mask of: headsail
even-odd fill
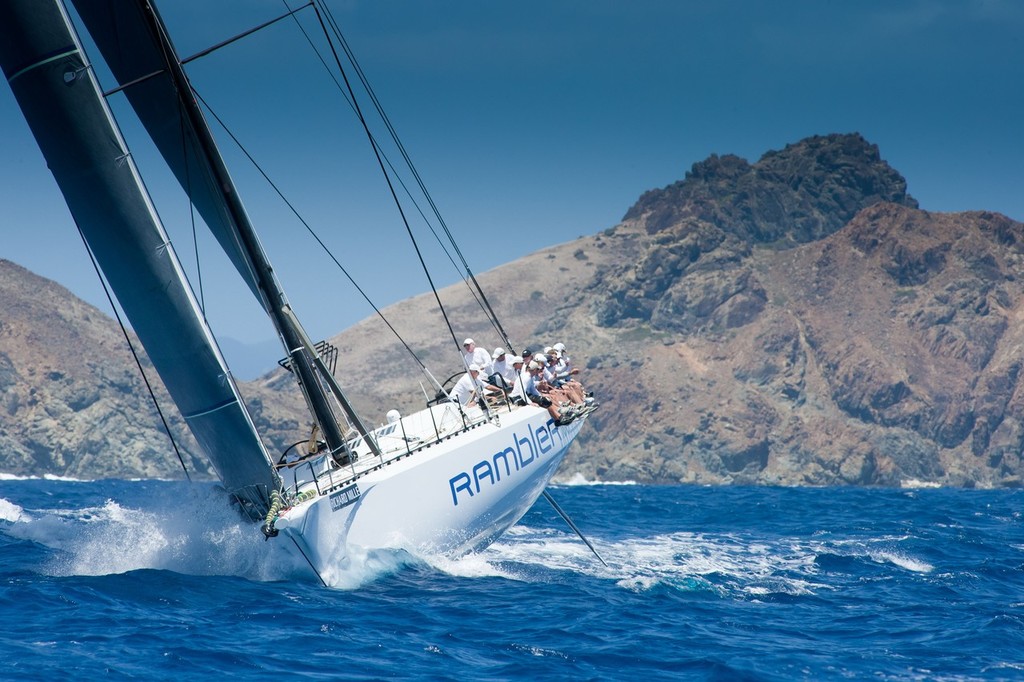
[[[365,438],[367,432],[334,379],[324,367],[287,301],[253,227],[193,93],[174,46],[152,1],[144,0],[74,0],[77,8],[150,135],[220,242],[263,305],[279,333],[310,412],[334,456],[343,462],[347,448],[346,438],[332,408],[324,383],[328,384],[348,419]]]
[[[209,228],[261,305],[265,305],[249,262],[235,232],[231,227],[232,219],[221,197],[216,178],[211,174],[209,166],[202,161],[202,150],[195,128],[183,111],[180,96],[191,97],[191,93],[179,93],[167,68],[168,55],[162,52],[154,29],[136,0],[73,0],[74,6],[119,85],[126,86],[123,91],[155,145]]]
[[[64,9],[57,0],[8,0],[0,4],[0,64],[81,231],[176,404],[229,491],[262,507],[278,484],[277,475],[208,328],[95,79]]]

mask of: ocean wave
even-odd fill
[[[462,578],[496,578],[532,582],[564,573],[611,581],[629,591],[667,589],[686,592],[705,591],[747,599],[778,595],[807,595],[825,589],[819,575],[864,572],[871,566],[891,566],[917,573],[930,573],[934,566],[899,546],[910,536],[885,535],[874,538],[841,538],[823,532],[804,537],[778,537],[769,542],[740,534],[675,532],[609,540],[593,537],[596,550],[609,565],[604,566],[576,536],[564,529],[518,524],[486,551],[456,559],[434,556],[415,556],[403,551],[365,551],[351,547],[330,562],[331,568],[319,577],[326,585],[347,591],[416,565]],[[308,582],[318,579],[302,558],[287,542],[265,542],[255,526],[242,520],[217,487],[213,485],[165,485],[133,489],[133,497],[103,500],[73,508],[28,509],[0,497],[0,521],[5,521],[4,533],[58,550],[41,572],[62,576],[115,574],[144,569],[169,570],[192,575],[233,575],[261,581],[292,579]]]
[[[58,576],[119,574],[141,569],[158,569],[196,575],[235,575],[257,580],[279,580],[310,572],[278,544],[265,542],[253,526],[240,519],[222,494],[210,488],[189,488],[187,495],[167,494],[153,496],[145,507],[110,500],[95,506],[25,510],[12,503],[0,504],[0,516],[12,524],[4,529],[8,535],[57,550],[45,566],[38,567],[41,573]]]
[[[5,499],[0,498],[0,521],[5,521],[11,523],[15,523],[28,518],[22,507]]]
[[[266,542],[256,526],[242,519],[221,491],[212,485],[164,488],[142,502],[130,503],[108,499],[100,504],[68,508],[26,509],[0,497],[0,522],[7,522],[2,531],[11,537],[39,544],[54,551],[50,559],[36,570],[43,574],[62,577],[112,575],[141,570],[164,570],[191,575],[231,575],[262,582],[285,580],[320,582],[332,588],[351,590],[424,561],[401,550],[370,550],[348,547],[348,553],[331,562],[331,568],[318,578],[299,553],[293,551],[290,543],[278,541]],[[470,573],[469,564],[451,565],[441,570]]]
[[[881,565],[916,573],[930,573],[935,569],[930,563],[893,546],[900,538],[885,536],[865,539],[809,540],[802,538],[779,538],[771,542],[739,536],[681,532],[608,541],[590,538],[607,565],[603,565],[575,535],[555,529],[519,525],[509,530],[498,543],[477,555],[454,561],[433,561],[434,568],[463,577],[500,577],[530,582],[549,580],[560,574],[575,574],[600,580],[612,580],[618,587],[635,592],[666,589],[682,592],[702,591],[743,599],[808,596],[834,590],[835,576],[848,575],[855,583],[870,569],[875,575]]]
[[[889,563],[909,571],[920,573],[930,573],[934,570],[934,566],[926,562],[910,557],[898,552],[890,551],[878,551],[868,553],[872,560],[882,563]]]
[[[607,566],[603,565],[577,537],[557,530],[517,526],[489,549],[473,558],[473,571],[478,575],[491,577],[496,575],[529,581],[543,579],[543,574],[574,573],[598,579],[614,581],[618,586],[634,592],[665,588],[680,591],[705,591],[753,596],[778,593],[791,594],[809,594],[826,586],[812,579],[816,572],[813,549],[807,547],[795,553],[789,541],[773,545],[745,542],[742,538],[681,532],[645,538],[632,538],[611,542],[591,539]]]

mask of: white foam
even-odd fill
[[[11,523],[15,523],[29,518],[25,513],[22,507],[0,497],[0,521],[6,521]]]
[[[502,575],[522,580],[537,579],[538,570],[568,572],[614,581],[617,586],[630,591],[641,592],[663,588],[684,591],[709,591],[722,594],[732,592],[749,595],[788,594],[810,594],[829,587],[812,580],[818,571],[813,548],[796,546],[791,542],[784,544],[748,543],[741,538],[729,536],[711,536],[680,532],[644,538],[630,538],[608,543],[591,537],[597,550],[608,565],[603,565],[575,535],[553,530],[516,526],[500,541],[473,559],[473,571],[480,575]]]
[[[54,575],[107,575],[142,569],[161,569],[196,575],[237,575],[257,580],[277,580],[308,574],[310,570],[285,551],[282,543],[266,543],[254,526],[241,520],[223,495],[210,486],[189,487],[186,493],[168,490],[153,497],[151,506],[140,508],[109,500],[99,506],[74,509],[33,510],[30,515],[13,503],[0,504],[0,516],[13,523],[3,531],[14,537],[32,541],[60,552],[39,571]]]
[[[473,553],[456,559],[452,559],[440,556],[423,557],[423,560],[433,568],[450,575],[469,578],[498,577],[513,580],[521,580],[518,575],[496,563],[490,555],[486,553]]]
[[[23,476],[0,472],[0,481],[15,481],[32,480],[36,477]]]
[[[891,551],[874,551],[867,554],[874,561],[878,563],[890,563],[906,570],[919,573],[929,573],[934,570],[934,566],[926,562],[909,557],[897,552]]]
[[[569,478],[564,480],[556,479],[552,484],[562,487],[595,486],[632,486],[638,484],[634,481],[596,481],[587,479],[582,473],[576,472]]]
[[[942,487],[940,483],[931,481],[923,481],[911,478],[913,479],[902,479],[899,486],[904,489],[934,489]]]
[[[42,480],[52,481],[71,482],[91,482],[95,479],[83,479],[71,477],[57,475],[51,474],[45,474],[42,476]]]
[[[389,549],[379,550],[368,550],[357,547],[338,547],[339,555],[328,562],[329,568],[320,575],[320,579],[329,587],[344,590],[353,590],[374,581],[385,575],[392,574],[407,566],[416,563],[416,558],[402,550]]]
[[[613,582],[625,590],[644,591],[662,588],[737,594],[747,598],[775,594],[810,594],[829,587],[819,584],[817,557],[823,553],[860,557],[923,574],[934,570],[931,565],[892,548],[905,537],[865,539],[831,538],[819,534],[811,538],[750,539],[739,535],[678,532],[608,541],[595,536],[590,538],[608,565],[604,566],[577,537],[565,530],[517,525],[486,551],[454,560],[443,557],[417,556],[398,550],[361,551],[350,548],[347,555],[338,557],[321,578],[333,588],[352,589],[409,566],[422,565],[462,578],[500,578],[525,581],[550,580],[550,572],[565,572]],[[0,497],[0,527],[2,532],[59,550],[54,560],[39,570],[56,575],[105,575],[143,569],[159,569],[197,575],[236,575],[255,580],[316,580],[310,568],[284,537],[266,543],[254,525],[243,521],[214,485],[172,486],[155,486],[151,496],[138,503],[108,501],[89,508],[28,510]]]

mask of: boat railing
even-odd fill
[[[286,491],[295,499],[301,499],[313,491],[319,496],[335,491],[374,471],[429,448],[443,441],[497,419],[500,413],[511,412],[516,406],[506,398],[493,404],[468,409],[456,402],[441,403],[381,426],[366,435],[376,446],[377,456],[362,435],[348,441],[348,449],[353,455],[346,464],[339,466],[326,454],[308,456],[298,461],[281,465],[279,469]]]

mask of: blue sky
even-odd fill
[[[520,2],[349,0],[329,4],[472,267],[480,272],[535,250],[614,226],[643,190],[668,185],[709,154],[735,153],[751,161],[808,135],[858,131],[880,147],[882,156],[908,179],[909,190],[928,211],[995,210],[1024,221],[1024,3],[1008,0],[965,0],[818,2],[733,0]],[[189,66],[196,87],[260,160],[378,303],[383,305],[426,290],[365,140],[334,92],[315,86],[323,74],[290,53],[295,32],[283,24]],[[0,255],[58,281],[104,310],[108,308],[62,201],[9,90],[0,87],[0,196],[5,220]],[[331,335],[369,314],[269,195],[245,163],[234,163],[232,169],[286,288],[315,337]],[[184,56],[279,13],[281,2],[225,0],[217,3],[179,0],[162,11]],[[258,313],[200,237],[204,293],[217,331],[250,342],[274,336]],[[111,100],[186,267],[195,270],[189,211],[148,153],[122,101]],[[441,284],[455,280],[450,267],[437,273]],[[323,148],[338,150],[324,160],[313,154]],[[238,153],[225,142],[228,159],[237,162]]]

